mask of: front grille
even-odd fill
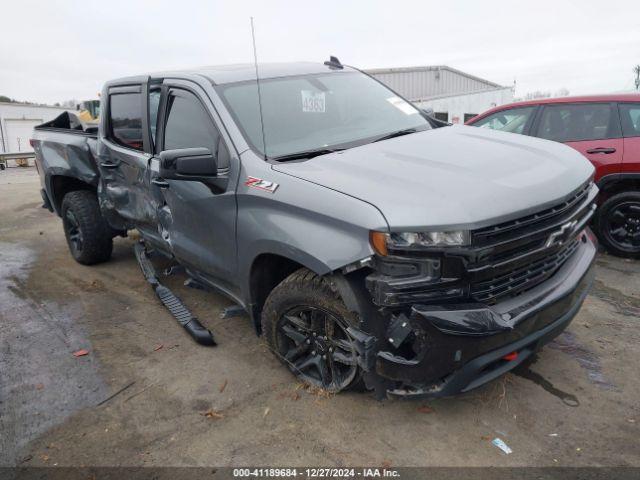
[[[538,285],[551,277],[577,249],[579,244],[578,236],[584,229],[593,213],[593,201],[597,192],[590,181],[588,182],[562,202],[550,208],[504,223],[472,232],[472,245],[466,267],[470,282],[470,295],[473,299],[490,305],[504,299],[518,295]]]
[[[446,304],[472,300],[490,305],[521,294],[551,278],[579,248],[581,235],[594,211],[594,201],[598,190],[591,182],[587,182],[556,205],[522,217],[471,232],[471,245],[462,247],[450,247],[419,252],[397,251],[387,258],[376,260],[373,273],[367,276],[366,284],[376,306],[399,307],[418,303],[425,304]]]
[[[559,251],[542,259],[530,263],[506,274],[500,275],[481,282],[472,283],[470,293],[475,300],[491,305],[503,298],[516,296],[540,284],[552,276],[575,251],[578,247],[580,241],[576,239]]]
[[[587,197],[592,186],[592,182],[587,182],[565,201],[559,204],[545,210],[520,218],[474,231],[473,236],[474,242],[478,244],[494,243],[518,231],[524,231],[546,223],[553,222],[559,218],[564,218],[569,215],[584,202]]]

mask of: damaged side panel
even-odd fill
[[[163,243],[158,229],[157,206],[152,200],[149,179],[150,161],[152,157],[147,124],[147,116],[142,113],[147,111],[148,93],[148,77],[143,76],[129,79],[123,83],[109,83],[103,88],[102,97],[103,98],[99,140],[97,148],[97,156],[101,177],[100,187],[98,192],[102,210],[116,213],[115,217],[127,228],[135,227],[155,244],[160,247]],[[111,122],[119,122],[118,133],[113,132]]]
[[[99,180],[99,173],[95,159],[96,145],[96,135],[78,131],[71,131],[63,132],[55,129],[43,127],[36,127],[34,134],[34,149],[36,157],[36,163],[40,171],[45,172],[41,177],[42,188],[46,191],[52,206],[59,215],[62,198],[55,198],[57,187],[56,182],[61,182],[60,177],[66,177],[61,180],[72,179],[96,188]]]

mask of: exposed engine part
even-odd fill
[[[406,315],[402,314],[394,317],[393,316],[388,329],[388,341],[396,348],[398,348],[412,331],[409,319]]]
[[[352,327],[347,328],[347,332],[352,338],[358,355],[357,358],[358,363],[362,369],[366,372],[373,370],[375,363],[375,350],[376,338]]]

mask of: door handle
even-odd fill
[[[161,188],[169,188],[170,184],[166,181],[160,178],[155,178],[150,182],[157,186]]]
[[[616,149],[611,147],[598,147],[600,148],[596,148],[588,150],[587,151],[588,154],[611,154],[616,152]]]
[[[113,169],[118,168],[119,165],[114,163],[108,162],[101,162],[100,166],[106,169]]]

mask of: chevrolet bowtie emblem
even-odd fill
[[[564,244],[571,236],[577,223],[577,219],[564,224],[555,232],[551,233],[546,242],[545,247],[548,248],[555,245],[559,246]]]

